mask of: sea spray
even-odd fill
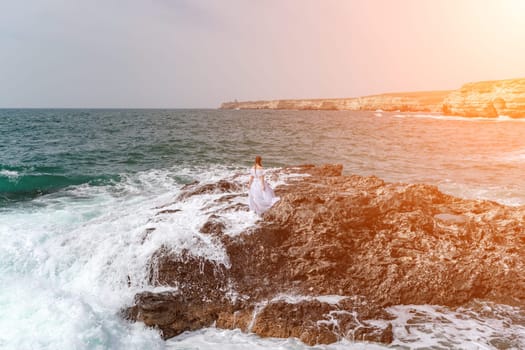
[[[142,348],[163,347],[155,330],[145,330],[141,325],[130,325],[119,316],[120,310],[132,301],[133,295],[142,290],[163,290],[147,285],[148,262],[153,253],[164,245],[176,251],[187,249],[196,255],[202,255],[209,259],[225,261],[223,249],[198,232],[199,224],[205,217],[200,208],[214,198],[213,194],[201,196],[198,201],[185,201],[176,205],[182,206],[181,215],[166,219],[158,215],[158,207],[175,200],[181,186],[174,179],[192,175],[191,169],[165,171],[154,170],[123,177],[124,181],[115,186],[96,186],[82,185],[44,196],[27,203],[23,211],[18,207],[0,212],[0,238],[3,243],[0,249],[0,275],[1,282],[0,303],[5,311],[0,319],[1,328],[7,331],[0,333],[0,343],[7,348],[15,348],[21,344],[31,348],[37,347],[93,349],[98,348]],[[210,172],[195,168],[197,178],[209,181],[225,175],[224,170],[217,169]],[[252,220],[245,220],[239,229],[233,222],[229,226],[233,234],[256,220],[256,216],[252,214]],[[144,242],[144,231],[153,226],[157,232]]]

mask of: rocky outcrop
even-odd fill
[[[281,200],[265,213],[257,225],[236,236],[224,234],[220,213],[210,212],[210,219],[200,230],[221,242],[229,258],[228,266],[186,253],[177,255],[161,248],[150,260],[150,283],[154,285],[175,286],[177,291],[160,293],[143,292],[137,295],[134,304],[125,311],[126,317],[159,328],[166,338],[191,330],[214,325],[221,328],[236,328],[268,337],[296,337],[308,344],[329,343],[345,338],[390,343],[394,334],[385,307],[400,304],[433,304],[457,306],[479,299],[515,305],[525,305],[525,208],[507,207],[491,201],[466,200],[443,194],[436,187],[422,184],[387,183],[376,177],[342,176],[342,166],[309,166],[281,171],[300,172],[310,175],[289,180],[288,184],[275,188]],[[214,187],[212,191],[221,191],[224,200],[241,195],[230,192],[237,186],[225,182]],[[191,184],[179,198],[183,200],[192,193],[211,190],[207,185]]]
[[[373,110],[412,112],[441,112],[443,99],[450,91],[428,91],[426,92],[418,92],[396,93],[376,95],[354,98],[326,99],[308,99],[286,100],[258,101],[234,102],[226,102],[221,105],[220,109],[270,109],[305,110]]]
[[[440,112],[442,108],[442,102],[445,96],[448,95],[449,91],[425,91],[423,92],[397,93],[385,94],[358,98],[359,109],[373,111],[378,110],[389,111],[412,112],[429,112],[433,113]]]
[[[491,117],[506,116],[514,118],[521,118],[525,117],[525,79],[509,79],[511,80],[488,81],[464,84],[459,90],[451,92],[445,99],[443,103],[443,112],[447,115],[457,115],[469,117]]]
[[[394,93],[352,98],[328,99],[309,99],[264,101],[226,102],[221,105],[220,109],[282,109],[305,110],[350,110],[354,111],[363,110],[376,111],[374,110],[409,112],[422,112],[441,113],[448,115],[471,117],[491,117],[506,116],[514,118],[525,118],[525,79],[511,79],[507,80],[488,81],[464,84],[459,90],[445,91],[437,91]]]

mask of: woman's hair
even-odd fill
[[[261,156],[256,156],[255,159],[255,164],[262,167],[262,163],[261,165],[262,160]]]

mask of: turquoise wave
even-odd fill
[[[61,190],[68,187],[86,184],[94,186],[107,185],[119,181],[119,175],[107,175],[99,176],[56,173],[61,169],[57,167],[42,167],[36,168],[5,166],[0,165],[0,206],[9,202],[32,199],[39,196]]]

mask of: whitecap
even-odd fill
[[[437,114],[430,114],[410,113],[405,114],[394,114],[393,117],[400,118],[408,118],[431,119],[451,121],[458,121],[481,122],[525,122],[525,118],[512,118],[507,116],[489,117],[474,116],[470,117],[460,116],[453,116]]]
[[[8,178],[11,180],[13,180],[19,177],[20,175],[17,171],[9,170],[3,169],[5,170],[0,170],[0,176],[3,176]]]

